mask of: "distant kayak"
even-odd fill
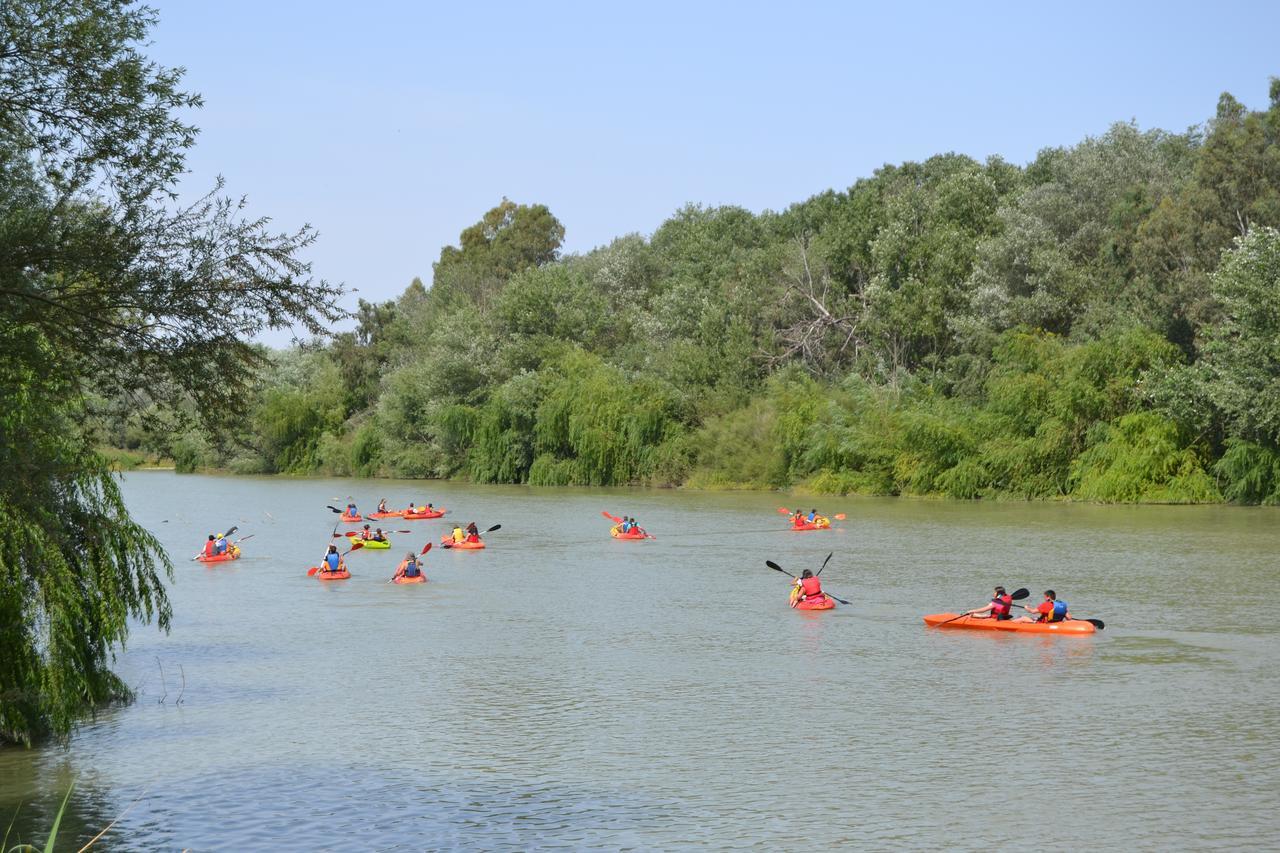
[[[639,528],[634,528],[629,532],[622,532],[620,526],[616,525],[610,529],[610,534],[613,538],[620,539],[644,539],[648,538],[648,534]]]
[[[802,531],[827,530],[831,529],[829,520],[820,517],[817,522],[808,522],[798,525],[792,525],[790,529],[794,531]]]
[[[394,578],[394,583],[403,585],[424,583],[428,580],[425,575],[419,574],[418,576],[412,577],[402,576]]]
[[[418,520],[440,518],[446,513],[446,509],[442,508],[438,510],[424,511],[411,513],[407,510],[402,513],[401,517],[407,520]]]
[[[1073,619],[1060,622],[1022,622],[965,616],[958,618],[959,614],[951,613],[940,613],[923,616],[924,622],[931,627],[953,628],[1024,633],[1046,634],[1083,635],[1096,633],[1095,626],[1087,621]]]
[[[477,542],[469,542],[455,543],[450,535],[445,535],[441,537],[441,544],[448,548],[466,550],[477,550],[484,549],[485,545],[483,541]]]
[[[377,512],[368,513],[367,518],[375,520],[390,518],[398,518],[403,516],[404,512],[403,510],[399,511]]]
[[[350,572],[344,568],[337,571],[318,570],[314,573],[316,578],[323,581],[347,579],[350,577]]]
[[[202,563],[217,563],[235,560],[239,559],[241,555],[240,549],[234,547],[221,554],[210,556],[199,555],[195,558]]]
[[[824,593],[821,599],[798,600],[799,592],[798,588],[793,588],[790,598],[790,606],[795,609],[800,610],[827,610],[835,608],[836,604],[832,598]]]
[[[352,543],[360,542],[364,549],[387,549],[391,547],[391,541],[388,539],[380,541],[373,539],[361,539],[359,532],[351,531],[343,534],[348,537]]]
[[[363,517],[358,514],[351,516],[344,513],[340,515],[340,521],[347,523],[358,523],[363,521]]]

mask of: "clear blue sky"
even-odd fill
[[[1251,108],[1265,108],[1269,76],[1280,75],[1280,2],[1204,2],[1034,4],[812,3],[524,3],[314,2],[150,0],[162,17],[148,53],[160,62],[188,68],[187,85],[207,99],[194,119],[202,129],[184,191],[193,197],[222,173],[232,194],[249,196],[252,213],[269,215],[283,229],[311,222],[322,234],[309,256],[318,275],[357,288],[364,299],[391,299],[417,275],[428,283],[439,250],[505,196],[522,203],[545,203],[566,226],[566,251],[584,251],[629,232],[648,234],[686,202],[776,210],[829,188],[845,188],[882,165],[953,151],[1026,163],[1044,146],[1071,144],[1120,120],[1179,131],[1210,118],[1220,92],[1229,91]]]

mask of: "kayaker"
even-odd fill
[[[371,525],[366,523],[363,526],[360,536],[361,540],[368,541],[374,537],[371,532]]]
[[[400,563],[392,579],[403,577],[417,577],[422,573],[416,555],[412,552],[408,552],[405,559]]]
[[[1035,609],[1025,608],[1035,615],[1030,615],[1019,617],[1013,621],[1022,622],[1061,622],[1069,618],[1067,602],[1057,600],[1054,590],[1045,590],[1044,595],[1045,599]]]
[[[216,538],[215,534],[209,534],[208,539],[203,549],[202,554],[205,557],[213,557],[216,552]]]
[[[1003,621],[1012,619],[1012,599],[1003,586],[995,586],[992,600],[983,607],[968,611],[965,615],[977,618],[991,618]]]
[[[792,519],[793,526],[800,527],[806,523],[802,511],[797,510],[793,516]]]
[[[423,512],[427,513],[434,512],[434,508],[432,503],[428,502]]]
[[[215,554],[222,555],[226,553],[227,549],[227,543],[224,535],[219,535],[215,541]]]
[[[371,540],[378,542],[384,542],[388,540],[380,527],[375,530]]]
[[[816,522],[817,516],[816,508],[812,508],[810,512],[806,518],[806,521],[811,524]]]
[[[621,532],[624,534],[628,534],[632,528],[633,524],[631,519],[624,516],[621,525]]]
[[[336,545],[330,544],[326,553],[322,559],[321,571],[328,573],[337,572],[344,568],[341,555],[338,550]]]
[[[381,498],[378,504],[377,511],[379,514],[388,512],[386,498]]]
[[[348,503],[344,515],[354,518],[355,516],[359,515],[356,505],[353,503]]]
[[[465,540],[466,536],[461,526],[455,525],[451,535],[454,543],[456,544],[460,544]]]
[[[822,592],[820,580],[811,570],[805,569],[800,577],[796,579],[795,584],[799,591],[798,601],[819,600],[824,599],[826,595]]]
[[[469,543],[476,543],[480,542],[479,532],[475,522],[470,522],[466,529],[467,536],[465,541]]]
[[[630,528],[629,532],[638,532],[643,535],[645,533],[644,529],[640,527],[638,523],[634,517],[629,518],[630,524]]]
[[[412,501],[408,503],[408,508],[405,510],[406,514],[415,514],[419,512],[415,507],[415,505]]]

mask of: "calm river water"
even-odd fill
[[[832,533],[788,533],[775,494],[480,487],[422,482],[205,477],[143,471],[124,478],[129,505],[175,557],[173,632],[139,626],[117,664],[139,701],[85,723],[67,747],[0,750],[0,817],[27,841],[40,840],[70,782],[76,783],[60,840],[71,850],[119,817],[100,849],[674,848],[985,847],[1007,843],[1116,849],[1192,849],[1275,845],[1280,833],[1280,653],[1276,606],[1280,511],[1262,508],[1114,507],[854,499],[819,501],[820,508],[849,515]],[[1046,638],[925,629],[921,614],[983,605],[993,584],[1057,590],[1077,615],[1104,618],[1108,630],[1088,638]],[[429,500],[451,508],[446,520],[404,523],[393,550],[351,554],[352,579],[324,584],[304,575],[326,545],[336,517],[324,508],[352,493],[365,511],[384,495],[396,506]],[[484,552],[430,552],[425,586],[385,584],[407,547],[418,549],[453,520],[502,525]],[[795,572],[835,553],[822,581],[854,606],[807,614],[787,608],[788,579],[764,566],[768,558]],[[247,536],[244,560],[217,569],[186,561],[210,531],[234,524]],[[657,541],[613,542],[600,510],[637,516]]]

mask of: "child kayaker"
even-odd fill
[[[320,570],[326,573],[340,572],[345,566],[336,545],[330,544],[327,551],[322,559]]]
[[[371,530],[371,525],[366,523],[363,526],[360,536],[361,540],[370,541],[373,537]]]
[[[1045,599],[1035,609],[1027,608],[1033,615],[1022,616],[1013,621],[1022,622],[1060,622],[1070,618],[1067,603],[1056,599],[1056,593],[1052,590],[1045,590],[1044,595]]]
[[[417,557],[413,552],[408,552],[405,558],[399,565],[393,578],[407,577],[410,578],[419,576],[421,572]]]
[[[479,532],[475,522],[470,522],[466,529],[467,536],[465,541],[469,543],[476,543],[480,542]]]
[[[1003,621],[1012,619],[1012,599],[1003,586],[995,586],[992,600],[983,607],[968,611],[965,615],[977,618],[992,618]]]
[[[355,504],[349,502],[347,505],[346,510],[344,514],[346,517],[353,518],[359,514],[357,508]]]
[[[452,532],[452,539],[455,544],[459,544],[465,541],[466,535],[461,526],[455,525],[455,526]]]

